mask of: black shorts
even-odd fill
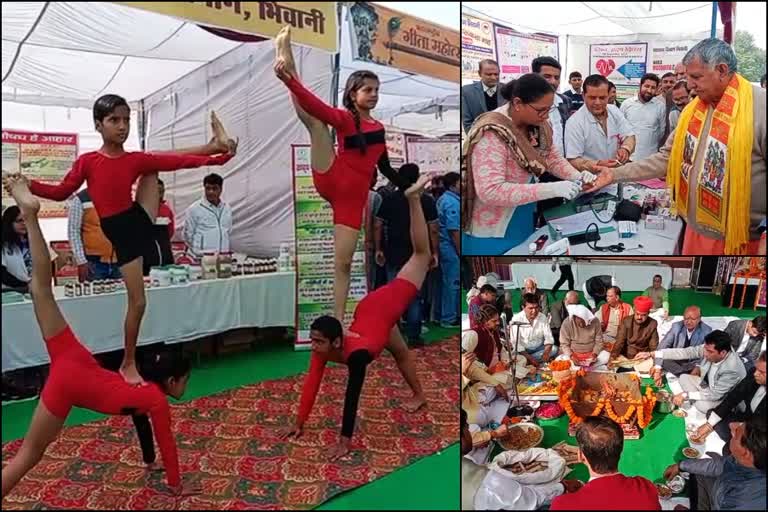
[[[101,219],[101,229],[112,244],[117,257],[117,264],[121,266],[145,255],[153,243],[153,224],[145,209],[138,203],[134,202],[131,208],[117,214]]]

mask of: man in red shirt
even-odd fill
[[[618,469],[619,461],[623,447],[624,437],[622,428],[608,417],[587,417],[578,428],[576,436],[590,474],[590,481],[579,490],[573,493],[564,494],[553,499],[550,510],[661,510],[658,493],[653,483],[641,476],[628,477],[621,474]]]

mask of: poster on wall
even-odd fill
[[[495,49],[493,29],[493,24],[487,21],[462,14],[461,25],[461,47],[462,51],[461,58],[462,71],[461,74],[462,82],[473,82],[479,80],[479,62],[486,59],[496,60],[495,55]]]
[[[459,172],[460,158],[460,140],[458,136],[449,136],[438,138],[429,138],[414,136],[407,136],[407,152],[408,162],[418,165],[420,170],[421,174],[443,175],[449,172]]]
[[[495,41],[497,57],[500,67],[500,82],[504,83],[532,71],[531,64],[536,57],[545,56],[551,56],[558,60],[558,37],[554,35],[540,34],[525,34],[503,26],[494,25],[495,31]]]
[[[418,74],[458,83],[460,79],[460,49],[459,32],[370,2],[355,2],[350,8],[349,20],[352,38],[352,53],[353,59],[379,64]]]
[[[759,293],[757,302],[757,306],[765,308],[766,306],[767,295],[768,283],[767,281],[763,280],[761,284],[762,284],[758,292]]]
[[[333,314],[334,266],[334,229],[331,205],[318,195],[313,184],[310,155],[310,145],[292,145],[292,164],[294,180],[295,238],[297,272],[296,306],[297,318],[295,349],[300,350],[310,349],[311,343],[309,336],[310,325],[318,316]],[[350,291],[348,297],[344,324],[349,325],[356,306],[367,292],[367,286],[364,261],[364,234],[361,230],[356,251],[353,257]]]
[[[17,131],[2,129],[2,171],[13,173],[20,172],[29,179],[37,180],[50,183],[59,183],[70,169],[77,158],[78,152],[78,134],[72,134]],[[57,201],[41,200],[40,218],[67,217],[66,203]],[[15,203],[3,188],[2,195],[2,203],[4,207]]]
[[[387,127],[386,132],[386,146],[390,162],[393,167],[397,168],[405,163],[406,159],[406,153],[405,134],[390,127]]]
[[[660,77],[667,72],[674,72],[675,65],[682,62],[683,58],[690,48],[699,42],[698,40],[690,40],[692,41],[672,42],[668,41],[664,42],[651,42],[650,45],[650,59],[651,63],[649,71],[656,74]]]
[[[611,43],[609,44],[590,44],[590,63],[589,74],[599,74],[605,77],[616,85],[640,85],[640,79],[646,71],[648,43]]]
[[[629,98],[637,95],[639,91],[639,85],[616,85],[616,97],[619,102],[620,103]]]

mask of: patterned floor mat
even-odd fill
[[[328,367],[312,414],[300,439],[287,442],[278,439],[279,430],[293,423],[304,375],[259,383],[187,402],[172,408],[182,474],[202,484],[203,493],[197,496],[178,498],[169,494],[163,473],[146,473],[131,418],[116,417],[64,429],[61,436],[49,448],[40,464],[28,474],[2,503],[2,509],[157,510],[206,510],[311,509],[339,494],[372,481],[458,441],[459,363],[458,338],[453,338],[415,351],[419,375],[429,406],[411,415],[402,409],[401,400],[411,395],[392,357],[386,353],[370,366],[360,402],[358,420],[350,454],[338,462],[327,462],[327,454],[339,433],[347,373],[346,367]],[[21,439],[2,446],[3,467],[19,449]]]

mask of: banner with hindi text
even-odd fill
[[[589,74],[599,74],[605,77],[616,85],[640,85],[640,79],[646,72],[648,43],[643,42],[639,43],[622,43],[590,44],[590,61]]]
[[[522,33],[507,27],[494,25],[497,60],[500,68],[500,74],[499,79],[500,83],[505,83],[524,74],[532,72],[532,62],[536,57],[549,56],[558,59],[559,42],[556,35]]]
[[[334,53],[338,51],[337,14],[335,2],[116,2],[120,4],[192,21],[198,23],[245,33],[269,37],[274,37],[284,25],[292,25],[291,37],[293,42],[325,50]]]
[[[295,349],[300,350],[309,349],[311,343],[309,334],[311,324],[319,315],[333,315],[334,299],[334,228],[331,205],[318,194],[313,183],[310,155],[310,146],[305,144],[294,144],[292,148],[292,162],[294,181],[295,234],[297,274],[296,302],[297,319]],[[361,229],[352,263],[350,289],[347,299],[344,326],[350,325],[354,311],[358,303],[367,293],[364,250],[364,233]]]
[[[20,172],[30,180],[37,180],[49,183],[58,184],[72,167],[78,155],[78,134],[31,132],[2,129],[2,171],[12,173]],[[41,208],[39,216],[42,218],[67,217],[67,203],[41,199]],[[2,195],[3,208],[16,203],[3,188]]]
[[[461,62],[462,70],[461,75],[462,81],[479,81],[479,62],[486,59],[496,60],[493,24],[492,22],[462,14],[461,23]]]
[[[410,72],[453,82],[460,83],[460,40],[458,31],[449,29],[409,15],[367,2],[355,2],[350,9],[350,26],[353,37],[353,58]]]

